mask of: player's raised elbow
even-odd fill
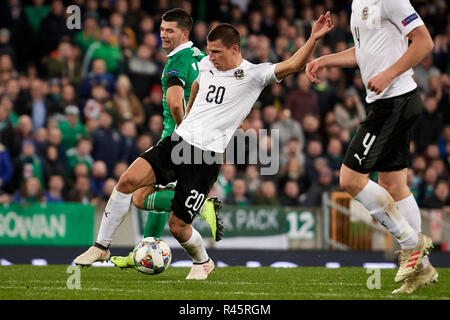
[[[424,45],[426,50],[427,50],[427,53],[431,53],[433,51],[434,47],[434,43],[431,37],[429,37]]]

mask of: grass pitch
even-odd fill
[[[330,269],[319,267],[280,268],[262,267],[258,268],[232,267],[217,268],[206,281],[184,280],[190,268],[171,267],[161,274],[153,276],[141,274],[134,270],[122,270],[110,267],[92,267],[79,269],[79,283],[75,280],[76,272],[72,271],[68,273],[67,265],[34,266],[26,265],[14,265],[12,266],[0,266],[0,299],[39,300],[67,299],[72,300],[86,299],[90,300],[107,299],[195,300],[289,300],[308,299],[323,300],[346,299],[379,300],[381,299],[450,300],[450,269],[438,269],[439,281],[429,287],[425,287],[410,295],[392,295],[391,291],[401,286],[393,281],[397,269],[381,269],[379,275],[379,289],[368,289],[367,282],[376,287],[377,281],[368,278],[374,275],[363,268],[348,268]],[[75,290],[77,283],[82,287]]]

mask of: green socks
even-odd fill
[[[144,237],[153,237],[160,238],[164,229],[165,225],[167,221],[168,214],[171,210],[171,201],[174,194],[174,190],[161,190],[150,194],[145,200],[145,210],[148,210],[149,212],[147,220],[144,231]]]

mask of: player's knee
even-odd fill
[[[133,178],[133,175],[129,174],[127,170],[125,173],[123,173],[119,179],[118,183],[116,187],[117,190],[124,193],[131,193],[135,191],[136,190],[136,186],[138,182],[137,179]]]
[[[348,175],[344,174],[341,172],[339,179],[340,188],[347,192],[353,195],[354,184],[354,180],[351,179]]]
[[[402,193],[403,191],[404,185],[403,187],[402,183],[396,182],[391,182],[389,181],[387,182],[380,179],[378,180],[378,184],[382,187],[395,199],[399,197],[398,194]]]
[[[367,183],[368,178],[366,176],[358,174],[353,174],[344,170],[341,169],[340,175],[340,179],[339,181],[341,189],[342,189],[347,192],[353,197],[354,197],[364,188]]]
[[[139,193],[134,191],[132,199],[132,203],[139,209],[144,210],[145,208],[145,197],[144,197]]]

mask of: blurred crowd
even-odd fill
[[[162,93],[160,78],[167,57],[160,47],[159,26],[161,14],[172,7],[181,7],[192,14],[195,23],[190,38],[198,48],[206,51],[206,36],[211,27],[220,22],[233,23],[241,33],[243,58],[255,63],[266,62],[276,63],[290,57],[308,39],[313,21],[326,10],[331,10],[335,29],[322,40],[314,53],[315,57],[345,50],[353,46],[349,25],[352,1],[274,0],[207,0],[180,1],[106,0],[48,1],[4,0],[0,7],[0,203],[16,202],[24,204],[40,201],[53,202],[72,201],[95,204],[107,200],[117,180],[136,157],[159,141],[162,130]],[[319,84],[311,84],[303,73],[289,77],[266,88],[238,132],[249,139],[256,138],[259,146],[269,152],[279,150],[279,172],[274,175],[261,175],[261,164],[224,164],[213,191],[227,204],[246,205],[320,206],[323,192],[338,190],[339,169],[349,143],[359,125],[366,117],[364,86],[357,68],[340,69],[334,68],[321,72]],[[449,207],[450,121],[449,91],[450,55],[450,15],[446,0],[412,2],[434,38],[434,51],[415,68],[415,77],[426,108],[411,132],[411,167],[408,172],[408,182],[421,207],[434,208]],[[66,7],[73,4],[81,8],[81,29],[68,29]],[[276,129],[280,139],[272,139],[271,133]],[[249,142],[244,153],[251,153]]]

